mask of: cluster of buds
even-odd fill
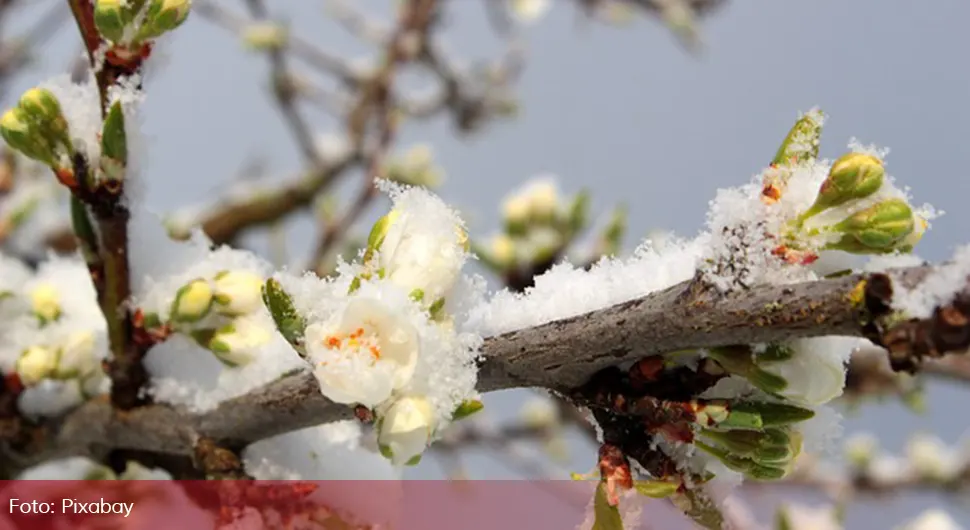
[[[554,179],[542,178],[531,182],[505,199],[502,206],[503,231],[492,237],[488,245],[476,249],[476,254],[494,271],[503,273],[548,262],[555,259],[588,224],[589,194],[582,191],[567,201],[562,198]],[[624,215],[618,214],[606,230],[609,239],[618,245],[624,226]]]
[[[786,403],[709,401],[697,407],[695,424],[700,427],[693,442],[695,446],[722,462],[728,468],[757,480],[775,480],[785,477],[790,473],[802,447],[802,436],[792,425],[812,418],[815,414],[810,410]]]
[[[824,235],[827,240],[821,250],[837,250],[860,254],[878,254],[896,252],[909,252],[922,236],[928,222],[914,212],[905,199],[896,197],[887,197],[846,216],[835,223],[811,223],[812,219],[824,212],[839,208],[847,210],[864,200],[874,198],[885,183],[885,171],[881,159],[869,154],[854,152],[842,156],[834,162],[813,204],[795,220],[794,227],[797,233],[807,233],[809,237]]]
[[[441,168],[435,165],[431,148],[426,144],[419,144],[414,146],[402,155],[389,161],[383,172],[386,179],[406,185],[419,186],[431,189],[440,185],[445,177]]]
[[[107,61],[122,65],[136,63],[148,56],[151,48],[150,42],[181,25],[187,19],[191,5],[191,0],[94,0],[94,22],[102,37],[111,44],[106,56]]]
[[[259,348],[272,340],[272,331],[252,316],[263,306],[262,295],[263,277],[245,270],[220,271],[211,279],[197,278],[179,288],[169,310],[169,322],[163,324],[157,315],[145,315],[145,328],[167,328],[185,333],[209,350],[221,361],[228,366],[241,366],[253,360]]]
[[[49,90],[42,88],[32,88],[22,95],[17,106],[6,111],[0,121],[0,132],[9,146],[26,156],[50,167],[61,184],[73,190],[79,186],[74,167],[75,147],[71,139],[69,125],[56,96]],[[120,101],[116,101],[108,109],[100,132],[101,164],[87,175],[92,180],[84,183],[91,189],[101,186],[113,193],[119,193],[128,160],[127,141],[124,116]]]
[[[33,88],[24,93],[16,106],[6,111],[0,119],[0,133],[9,146],[27,157],[38,161],[52,168],[60,181],[69,187],[74,187],[75,177],[73,166],[74,147],[70,137],[68,124],[57,98],[49,90],[41,88]]]

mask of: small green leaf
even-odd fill
[[[618,508],[609,504],[605,482],[601,481],[597,486],[594,499],[594,513],[595,519],[592,528],[594,530],[623,530],[623,523]]]
[[[772,163],[781,166],[787,166],[817,159],[818,153],[824,115],[819,109],[806,113],[796,121],[776,153]]]
[[[465,400],[455,410],[452,416],[452,421],[457,421],[465,418],[480,411],[484,408],[483,402],[479,400]]]
[[[300,354],[304,356],[303,343],[305,329],[307,325],[305,320],[296,310],[291,297],[284,291],[282,285],[276,280],[270,277],[263,286],[263,301],[273,318],[278,330],[283,336]]]
[[[769,427],[782,426],[805,421],[814,417],[814,411],[793,405],[778,403],[758,402],[734,403],[731,408],[731,413],[740,412],[747,412],[756,414],[760,416],[764,427]]]
[[[783,507],[777,510],[775,521],[775,530],[796,530],[792,524],[789,518],[786,508]]]
[[[407,461],[405,465],[408,466],[414,466],[420,463],[422,456],[423,455],[419,454],[413,457]]]
[[[635,490],[642,495],[652,498],[658,498],[656,499],[666,498],[677,492],[679,484],[675,482],[660,480],[643,480],[634,482]]]

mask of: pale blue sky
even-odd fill
[[[916,198],[947,211],[921,243],[920,255],[933,260],[946,258],[954,246],[970,239],[964,232],[970,216],[961,206],[969,193],[970,70],[964,57],[970,42],[965,26],[970,17],[970,3],[960,0],[909,1],[905,0],[735,0],[702,26],[707,49],[699,58],[685,53],[659,24],[645,20],[625,29],[577,24],[576,10],[561,4],[528,32],[529,64],[518,89],[524,113],[515,121],[493,123],[480,136],[456,140],[446,120],[404,126],[400,142],[431,141],[449,178],[440,192],[470,214],[473,231],[482,235],[496,227],[498,202],[510,187],[539,172],[555,172],[567,191],[590,185],[600,211],[622,200],[631,206],[629,247],[651,228],[668,228],[688,235],[700,229],[714,189],[746,181],[766,163],[798,113],[818,104],[831,116],[823,136],[822,155],[838,156],[851,137],[892,148],[886,167],[897,180],[912,187]],[[186,202],[208,199],[252,156],[263,156],[282,180],[300,168],[300,159],[267,93],[266,62],[244,51],[232,35],[192,17],[157,54],[166,65],[151,76],[147,103],[149,206],[164,211]],[[961,406],[967,391],[939,384],[929,391],[930,413],[918,417],[896,405],[866,407],[846,424],[847,430],[873,429],[888,447],[898,449],[909,432],[930,428],[952,443],[968,428]],[[274,12],[286,14],[301,35],[334,51],[365,55],[369,50],[325,19],[323,0],[272,0]],[[453,26],[447,34],[452,52],[468,58],[492,56],[498,50],[478,0],[452,0]],[[859,506],[850,513],[850,528],[886,528],[941,500],[933,494]],[[67,25],[40,58],[40,67],[11,88],[13,94],[64,68],[78,38]],[[293,252],[309,252],[314,238],[305,220],[290,237]],[[508,471],[476,457],[471,470],[481,477],[509,477]],[[338,125],[323,114],[313,114],[313,128],[325,133]],[[594,453],[576,453],[574,470],[583,471],[593,463]],[[511,411],[514,396],[495,396],[492,409]],[[363,7],[382,14],[387,0],[359,0]],[[949,506],[962,523],[970,525],[970,511]],[[420,474],[437,477],[438,469],[429,463]],[[240,12],[243,2],[222,2]]]

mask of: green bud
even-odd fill
[[[187,19],[191,6],[191,0],[151,0],[144,22],[136,37],[136,41],[142,41],[156,38],[167,32],[174,30]]]
[[[702,436],[711,441],[737,455],[759,460],[758,456],[765,450],[782,449],[790,453],[788,448],[790,441],[788,434],[784,430],[775,428],[762,431],[746,431],[742,430],[720,431],[705,429],[700,432]]]
[[[870,196],[882,186],[885,173],[882,161],[874,156],[868,154],[853,152],[842,156],[833,163],[828,176],[821,186],[814,204],[799,219],[804,220],[827,209]]]
[[[197,322],[207,315],[214,301],[213,291],[207,280],[197,279],[190,282],[179,289],[173,302],[170,313],[173,320],[179,322]]]
[[[695,441],[695,446],[720,460],[725,466],[734,471],[741,473],[758,480],[776,480],[784,477],[787,473],[786,469],[767,464],[761,463],[751,459],[732,454],[725,449],[709,445],[699,441]]]
[[[794,125],[779,148],[772,163],[779,166],[788,166],[816,159],[818,155],[822,125],[824,114],[819,110],[813,110],[803,115]]]
[[[101,36],[107,40],[116,43],[121,42],[123,38],[126,21],[129,17],[126,12],[127,10],[123,0],[96,0],[94,8],[94,22]]]
[[[714,400],[701,404],[695,405],[695,423],[705,427],[717,426],[724,428],[759,430],[764,426],[759,414],[746,411],[735,411],[726,401]]]
[[[755,402],[744,402],[731,404],[731,413],[745,413],[756,414],[760,417],[764,427],[768,427],[783,426],[808,420],[814,417],[814,411],[793,405],[781,403]]]
[[[6,111],[0,119],[0,133],[9,146],[31,159],[37,160],[47,165],[53,165],[54,153],[50,146],[31,123],[25,112],[22,108],[16,107]]]
[[[852,215],[835,225],[834,229],[851,236],[864,246],[873,249],[889,249],[912,233],[915,227],[914,213],[904,199],[889,199]]]

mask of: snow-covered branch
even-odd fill
[[[865,337],[891,345],[894,358],[916,367],[923,356],[936,357],[948,352],[965,351],[970,344],[970,311],[963,296],[970,296],[970,282],[965,283],[956,303],[943,306],[929,318],[891,323],[892,289],[913,290],[940,269],[921,265],[884,274],[855,275],[789,285],[759,287],[743,293],[721,296],[696,290],[697,282],[687,281],[660,292],[591,313],[489,338],[485,341],[478,388],[482,392],[521,387],[538,387],[566,391],[581,385],[600,369],[679,350],[833,335]],[[332,402],[320,393],[319,384],[311,374],[290,375],[244,396],[228,400],[209,412],[193,414],[165,405],[153,405],[128,412],[115,412],[107,402],[92,400],[64,418],[60,425],[49,432],[44,451],[25,458],[27,462],[47,459],[52,454],[88,454],[111,447],[190,455],[201,436],[231,447],[241,447],[261,439],[323,423],[353,418],[354,408]]]

